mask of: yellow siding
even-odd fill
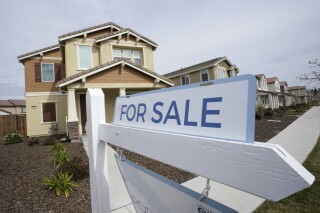
[[[56,106],[57,108],[58,131],[56,132],[59,134],[64,133],[66,132],[66,128],[65,121],[67,114],[67,96],[65,95],[43,95],[45,96],[26,97],[27,122],[27,135],[30,136],[48,135],[49,133],[49,128],[53,124],[46,123],[42,123],[42,102],[57,102]]]

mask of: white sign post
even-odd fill
[[[273,201],[277,201],[310,186],[316,178],[310,173],[288,153],[281,147],[277,145],[254,142],[255,90],[255,78],[251,76],[242,76],[233,78],[213,81],[204,84],[200,83],[143,93],[131,96],[117,98],[113,124],[108,124],[101,122],[104,118],[104,110],[101,103],[105,101],[103,96],[96,97],[95,102],[90,102],[95,93],[103,94],[101,90],[95,89],[88,89],[87,98],[88,122],[89,155],[90,165],[90,182],[108,184],[105,146],[107,142],[181,169]],[[93,206],[102,202],[109,195],[101,193],[98,184],[91,184],[91,190]],[[152,205],[153,201],[148,201],[152,196],[145,195],[144,205]],[[152,195],[158,195],[150,184],[146,191]],[[126,175],[127,181],[135,181],[131,179]],[[161,197],[157,197],[158,201],[162,202]],[[106,205],[101,212],[106,212]],[[92,179],[94,175],[99,177]],[[103,163],[98,163],[101,159]]]

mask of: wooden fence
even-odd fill
[[[8,131],[16,130],[20,132],[23,137],[26,138],[27,136],[27,132],[26,115],[20,114],[22,115],[1,115],[0,118],[0,139],[2,139]]]

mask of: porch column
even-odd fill
[[[120,88],[119,91],[119,96],[126,96],[126,88]]]
[[[68,100],[68,120],[67,124],[68,132],[69,139],[73,140],[75,139],[79,139],[79,121],[77,115],[76,101],[75,94],[75,89],[68,89],[68,96],[67,94]]]
[[[272,95],[270,94],[268,94],[269,102],[269,108],[272,109],[273,109],[273,102]]]

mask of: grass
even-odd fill
[[[262,204],[254,213],[284,213],[282,212],[290,213],[303,212],[307,213],[311,213],[320,212],[320,138],[319,136],[317,143],[310,154],[306,160],[303,164],[304,167],[316,177],[315,181],[312,186],[299,192],[292,195],[280,201],[276,202],[267,201]]]

